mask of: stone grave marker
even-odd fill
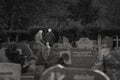
[[[70,68],[64,67],[60,65],[56,65],[56,66],[50,68],[43,72],[43,73],[40,79],[38,80],[110,80],[108,76],[102,72],[97,70],[82,69],[78,68]]]
[[[68,38],[64,36],[63,37],[63,48],[70,49],[68,48],[72,48],[72,47],[70,43]]]
[[[1,48],[0,51],[0,63],[3,62],[7,62],[8,60],[5,54],[5,48]]]
[[[95,50],[87,49],[80,49],[74,48],[72,49],[71,50],[71,66],[70,64],[71,67],[84,68],[89,68],[89,69],[93,67],[94,66],[97,59],[97,55]]]
[[[106,44],[111,50],[113,47],[113,39],[107,36],[106,37],[102,39],[102,44]]]
[[[0,63],[0,80],[20,80],[21,76],[21,66],[19,64],[7,63]]]
[[[84,48],[88,49],[92,49],[94,47],[94,43],[91,39],[90,41],[89,38],[80,38],[78,42],[77,40],[76,43],[77,48],[84,49]]]

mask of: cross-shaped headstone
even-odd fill
[[[118,36],[118,35],[116,35],[116,39],[113,40],[116,41],[116,48],[120,47],[119,46],[119,42],[120,40]]]

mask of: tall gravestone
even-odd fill
[[[108,48],[109,47],[111,50],[113,47],[113,39],[107,36],[102,39],[102,44],[106,44]]]
[[[19,64],[7,63],[0,63],[0,80],[20,80],[21,76],[21,66]]]
[[[89,38],[80,38],[77,42],[76,40],[76,44],[77,48],[83,49],[87,48],[85,49],[92,49],[94,47],[94,43],[91,39],[90,41]]]
[[[82,69],[76,68],[67,68],[60,65],[57,65],[48,69],[44,72],[39,80],[110,80],[108,76],[102,72],[97,70]]]
[[[95,63],[97,59],[97,56],[96,51],[89,49],[80,49],[74,48],[76,49],[71,49],[71,65],[70,66],[72,67],[81,68],[85,68],[92,69],[90,68],[94,67]]]
[[[0,51],[0,62],[7,62],[8,60],[5,54],[5,48],[1,48]]]
[[[80,40],[75,42],[77,43],[76,44],[77,48],[75,48],[71,49],[71,61],[72,59],[71,64],[72,62],[71,66],[75,67],[84,68],[92,68],[94,66],[97,59],[97,53],[96,55],[97,51],[93,49],[95,46],[95,41],[89,40],[89,38],[80,38]]]
[[[68,48],[72,48],[72,47],[70,43],[68,38],[64,36],[63,37],[63,48],[70,49]]]

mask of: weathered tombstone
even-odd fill
[[[80,49],[75,48],[71,49],[71,65],[69,66],[80,68],[89,68],[89,69],[93,67],[94,66],[97,59],[97,54],[94,54],[97,52],[95,50],[87,49]]]
[[[21,66],[19,64],[7,63],[0,63],[0,80],[21,80]]]
[[[89,69],[93,67],[94,66],[97,59],[97,53],[96,55],[97,51],[96,50],[86,49],[73,48],[69,49],[58,49],[52,48],[51,51],[50,56],[48,58],[48,62],[51,63],[49,64],[54,63],[54,65],[58,63],[57,62],[58,58],[62,56],[64,54],[68,54],[69,58],[67,62],[66,60],[66,64],[70,67],[85,68],[89,68]]]
[[[94,45],[93,43],[94,42],[88,39],[90,38],[80,38],[78,42],[77,40],[76,43],[77,48],[83,49],[87,48],[85,49],[92,49]]]
[[[63,48],[67,48],[68,49],[73,47],[71,45],[68,38],[64,36],[63,37]]]
[[[0,62],[7,62],[8,60],[5,54],[5,48],[1,48],[0,51]]]
[[[32,55],[32,51],[29,46],[25,43],[17,43],[17,48],[18,46],[19,51],[21,51],[23,55],[28,57]]]
[[[60,65],[58,65],[53,67],[52,67],[48,69],[44,72],[43,73],[40,79],[38,80],[110,80],[108,76],[102,72],[97,70],[82,69],[76,68],[67,68]]]
[[[102,44],[106,44],[111,50],[113,47],[113,39],[107,36],[106,37],[102,39]]]

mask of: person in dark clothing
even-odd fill
[[[49,28],[48,31],[48,33],[46,34],[44,38],[46,45],[47,46],[52,47],[54,43],[55,39],[55,37],[54,33],[53,33],[51,28]]]
[[[63,53],[61,57],[59,57],[58,62],[58,64],[60,64],[64,66],[67,66],[66,62],[69,60],[69,55],[66,53],[64,53],[64,55]]]

